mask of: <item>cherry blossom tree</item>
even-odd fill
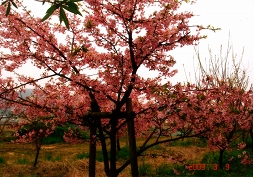
[[[244,142],[245,132],[248,132],[252,138],[253,110],[253,93],[252,86],[249,85],[249,79],[247,74],[247,70],[243,68],[242,57],[243,59],[244,49],[240,57],[235,54],[233,48],[230,44],[230,40],[229,40],[225,55],[223,55],[223,49],[221,45],[220,50],[220,54],[216,56],[212,52],[210,48],[207,49],[210,55],[209,59],[203,61],[198,48],[195,49],[198,62],[198,67],[195,73],[197,89],[206,89],[209,91],[202,94],[204,94],[203,98],[209,98],[209,101],[205,103],[210,114],[214,115],[214,119],[210,123],[210,131],[204,136],[209,140],[208,142],[211,148],[217,148],[220,150],[219,167],[223,168],[223,152],[230,148],[229,144],[238,138],[237,133],[242,132]]]
[[[36,167],[36,166],[41,148],[44,138],[51,134],[52,133],[54,128],[54,124],[52,125],[48,124],[50,123],[45,124],[45,118],[41,120],[40,118],[34,119],[36,118],[27,118],[26,121],[25,121],[21,123],[14,127],[17,129],[17,130],[14,135],[14,136],[18,138],[15,140],[17,143],[21,143],[34,142],[36,150],[36,153],[34,162],[33,166]]]
[[[90,129],[90,162],[89,176],[95,176],[95,163],[96,141],[100,142],[104,159],[104,168],[107,176],[116,176],[127,166],[131,163],[131,158],[119,167],[116,166],[116,134],[123,134],[127,121],[121,113],[128,111],[124,106],[131,97],[133,99],[136,136],[147,136],[147,139],[135,154],[139,155],[147,149],[157,144],[168,142],[185,137],[192,137],[210,130],[200,126],[203,119],[202,115],[189,116],[190,111],[185,115],[182,108],[188,106],[188,100],[194,99],[193,102],[199,102],[199,97],[187,92],[192,86],[185,87],[180,84],[172,86],[170,82],[162,84],[162,78],[174,76],[177,71],[171,69],[176,61],[168,52],[178,47],[197,44],[200,39],[205,38],[198,33],[205,27],[197,25],[190,25],[188,20],[193,17],[193,13],[177,11],[185,1],[166,0],[162,1],[109,1],[87,0],[82,3],[87,10],[84,19],[73,14],[69,14],[61,20],[69,19],[70,23],[68,29],[58,24],[51,23],[50,19],[56,15],[63,14],[61,9],[53,9],[52,16],[48,10],[49,21],[43,22],[39,19],[34,17],[25,9],[18,13],[14,11],[9,12],[6,18],[5,13],[5,7],[1,6],[0,31],[0,45],[3,50],[0,57],[1,70],[17,73],[17,69],[21,68],[28,60],[36,67],[44,71],[39,78],[35,78],[21,74],[17,74],[12,78],[0,78],[0,98],[15,107],[15,113],[19,114],[26,110],[25,115],[34,119],[38,117],[53,116],[55,124],[70,122]],[[141,66],[156,72],[159,74],[153,78],[143,78],[140,72]],[[30,85],[34,87],[33,97],[23,98],[17,92],[25,92],[25,87]],[[186,129],[185,133],[179,137],[170,136],[177,131]],[[94,115],[100,112],[105,115],[105,118],[99,118]],[[50,79],[44,86],[38,82],[45,79]],[[110,151],[106,145],[106,138],[110,139]],[[158,136],[155,142],[149,142],[154,135]],[[165,128],[163,124],[167,120],[171,123]],[[16,1],[17,5],[21,7],[22,2]],[[151,127],[153,128],[152,132],[146,131]],[[40,119],[46,124],[47,119]],[[193,125],[196,116],[198,120]],[[165,135],[167,139],[160,139]],[[107,158],[110,152],[110,159]]]

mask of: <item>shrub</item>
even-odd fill
[[[52,144],[64,142],[63,135],[64,135],[64,131],[65,133],[68,129],[67,127],[57,126],[54,131],[54,133],[53,133],[48,136],[44,138],[43,143],[44,144]]]
[[[56,127],[53,133],[48,136],[44,138],[43,143],[44,144],[52,144],[65,142],[64,138],[64,134],[69,131],[68,130],[69,128],[74,129],[75,127],[75,130],[79,135],[82,140],[86,140],[88,137],[87,132],[79,130],[81,129],[77,127],[76,126],[67,124],[68,125],[62,126],[60,126],[60,125]]]

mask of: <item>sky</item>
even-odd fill
[[[209,58],[208,46],[212,49],[212,54],[218,56],[220,53],[220,47],[222,44],[222,53],[225,54],[229,43],[233,48],[237,60],[241,59],[243,49],[244,47],[244,53],[242,59],[242,68],[246,70],[250,78],[249,82],[253,84],[253,74],[254,44],[254,25],[252,25],[254,21],[254,0],[198,0],[194,5],[184,5],[181,10],[191,11],[196,15],[190,20],[190,24],[195,25],[204,25],[202,26],[210,25],[216,28],[221,28],[221,30],[214,32],[206,30],[201,34],[208,35],[207,39],[203,39],[196,47],[198,47],[201,59],[204,61]],[[179,82],[186,82],[186,75],[189,81],[194,81],[194,71],[197,65],[197,59],[193,45],[181,48],[177,48],[169,53],[176,59],[176,65],[173,67],[179,71],[175,76],[169,79],[173,84]],[[27,6],[36,16],[43,17],[48,7],[35,1],[27,0],[25,2]],[[36,72],[39,78],[38,71],[31,65],[28,64],[23,68],[18,71],[23,74],[26,74],[34,76]],[[140,73],[146,77],[152,77],[155,73],[149,72],[143,68]],[[12,74],[5,73],[5,76]]]
[[[205,34],[208,35],[207,39],[201,40],[198,46],[200,53],[201,59],[209,58],[208,45],[211,49],[213,55],[220,55],[220,47],[222,44],[223,52],[224,56],[225,56],[228,44],[228,40],[234,51],[236,55],[236,59],[240,60],[242,55],[243,47],[244,49],[244,53],[242,59],[243,69],[246,69],[248,74],[250,77],[250,82],[253,83],[253,74],[254,44],[254,24],[253,26],[254,18],[254,0],[197,0],[196,4],[186,7],[186,9],[194,12],[194,14],[199,15],[193,18],[193,21],[189,21],[194,24],[211,25],[217,28],[217,27],[222,29],[216,32],[208,31],[204,31]],[[185,65],[186,71],[193,72],[193,56],[195,64],[197,61],[195,54],[194,47],[185,47],[187,48],[178,49],[177,54],[175,57],[177,63],[175,67],[180,70],[178,74],[171,79],[180,80],[183,78],[184,73],[183,64]],[[230,32],[230,38],[228,37]]]

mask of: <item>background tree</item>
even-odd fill
[[[246,132],[248,132],[252,138],[253,111],[252,107],[253,103],[252,97],[253,93],[252,87],[249,83],[249,79],[247,74],[247,70],[243,68],[242,57],[243,59],[244,49],[240,57],[235,54],[233,48],[230,44],[230,34],[229,37],[228,44],[225,55],[223,55],[223,49],[221,45],[219,55],[214,55],[209,47],[208,51],[210,55],[209,59],[203,61],[198,48],[195,48],[197,61],[198,61],[198,66],[195,72],[195,81],[198,89],[205,89],[209,90],[209,93],[205,93],[204,98],[211,94],[211,100],[207,103],[210,107],[210,114],[217,114],[212,122],[214,128],[211,128],[211,131],[204,136],[209,139],[210,146],[220,149],[219,167],[223,168],[223,154],[225,150],[229,148],[230,143],[238,138],[239,132],[242,132],[242,141],[244,141]]]

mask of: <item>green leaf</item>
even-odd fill
[[[82,15],[77,9],[73,9],[73,8],[68,6],[62,5],[62,7],[70,12],[75,14],[79,14],[81,17]]]
[[[16,4],[12,1],[12,5],[16,8],[18,8]]]
[[[60,7],[60,4],[55,4],[53,5],[45,12],[48,13],[52,14],[56,9]]]
[[[48,14],[48,13],[41,19],[41,23],[42,22],[49,18],[52,14]]]
[[[87,51],[88,53],[88,49],[86,47],[82,46],[81,49],[82,51],[86,53]]]
[[[6,16],[8,16],[10,12],[10,8],[11,4],[9,1],[8,4],[6,11]]]
[[[65,13],[64,14],[66,13],[62,12],[63,10],[61,6],[60,8],[60,12],[59,16],[60,24],[62,23],[63,19],[63,15],[61,14]]]
[[[82,15],[78,9],[78,7],[75,3],[71,2],[66,2],[66,5],[69,5],[67,6],[63,5],[62,7],[70,12],[71,12],[75,14],[79,14],[81,17]]]
[[[71,0],[68,2],[79,2],[84,0]]]
[[[2,1],[1,5],[7,4],[6,3],[10,0],[7,0],[3,2]]]
[[[69,28],[69,23],[64,10],[61,6],[60,8],[60,14],[59,18],[60,20],[60,24],[63,20],[65,24],[65,25],[67,28],[68,30]]]
[[[41,19],[42,22],[49,18],[58,7],[59,9],[60,5],[59,4],[55,4],[53,5],[46,11],[46,15]]]

